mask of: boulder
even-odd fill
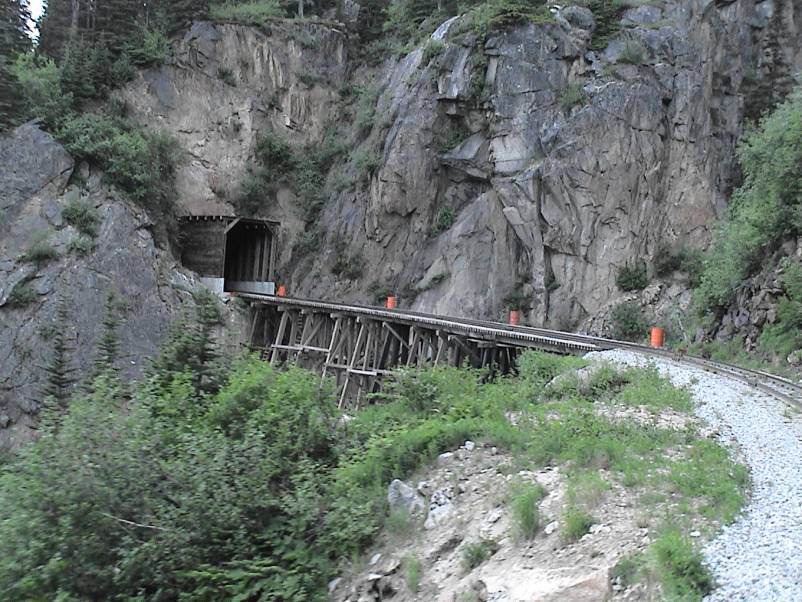
[[[425,506],[425,500],[414,488],[399,479],[394,479],[388,487],[388,503],[391,511],[401,510],[405,511],[411,515],[423,513]]]
[[[559,14],[572,26],[587,31],[592,31],[596,29],[596,24],[594,16],[591,10],[583,6],[572,5],[562,9]]]

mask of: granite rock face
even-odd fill
[[[108,293],[113,291],[126,305],[119,328],[122,356],[119,368],[126,377],[140,375],[145,359],[154,354],[168,327],[188,298],[193,279],[178,269],[170,253],[157,248],[150,233],[148,217],[125,200],[115,190],[102,183],[100,175],[81,165],[83,186],[68,184],[76,166],[66,150],[33,124],[27,124],[0,138],[0,309],[0,449],[18,447],[31,437],[46,380],[43,369],[49,365],[52,349],[49,333],[56,327],[64,330],[72,350],[72,363],[77,379],[87,374],[93,360],[95,344],[99,337]],[[85,255],[75,250],[73,243],[80,238],[78,231],[61,217],[64,207],[79,198],[95,207],[101,222],[91,250]],[[26,258],[27,251],[37,240],[53,249],[58,257],[39,264]],[[62,297],[67,307],[68,324],[59,324],[56,309]],[[33,296],[24,302],[18,301],[20,290]]]
[[[665,245],[704,248],[739,176],[733,153],[746,121],[782,98],[793,85],[792,74],[800,67],[799,0],[694,1],[633,8],[621,14],[621,30],[603,50],[591,50],[598,18],[583,8],[569,6],[556,13],[554,24],[520,25],[480,43],[471,33],[460,33],[460,19],[449,19],[432,35],[446,45],[435,57],[419,48],[373,67],[351,51],[346,33],[322,24],[277,24],[263,29],[227,24],[195,23],[166,66],[146,71],[123,93],[136,119],[176,135],[189,157],[178,179],[181,202],[188,213],[233,213],[237,191],[250,164],[258,131],[273,130],[299,148],[321,142],[326,128],[334,128],[348,149],[328,177],[322,214],[314,223],[304,224],[291,187],[281,185],[258,212],[284,224],[280,277],[295,294],[372,302],[377,291],[394,290],[403,304],[423,311],[500,318],[507,304],[523,305],[528,323],[573,329],[619,297],[614,278],[621,266],[642,261],[649,265]],[[340,91],[358,86],[373,88],[378,94],[372,128],[360,134],[353,125],[356,99]],[[312,253],[290,252],[301,236],[317,228],[322,244]],[[356,269],[332,269],[346,258]]]

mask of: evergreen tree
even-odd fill
[[[63,409],[67,406],[70,396],[70,390],[75,381],[72,363],[72,356],[74,351],[67,335],[69,320],[65,299],[60,299],[58,303],[55,326],[52,332],[52,353],[50,363],[45,369],[47,377],[47,382],[44,395],[54,401],[58,408]]]
[[[115,295],[112,291],[107,298],[104,318],[102,324],[102,331],[100,339],[98,343],[94,367],[95,376],[107,373],[111,374],[115,371],[120,352],[119,330],[120,312],[120,306]]]
[[[13,64],[18,54],[29,51],[32,45],[29,35],[29,25],[31,18],[27,0],[0,0],[0,131],[11,125],[22,115],[24,108],[21,88],[12,70]]]

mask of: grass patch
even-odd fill
[[[532,539],[536,534],[540,525],[539,503],[546,496],[546,490],[542,485],[535,483],[520,483],[514,487],[511,495],[510,506],[514,525],[518,534],[524,539]]]
[[[647,54],[646,48],[640,42],[632,41],[628,41],[623,47],[616,58],[616,62],[621,64],[640,65],[646,60]]]
[[[89,202],[77,198],[68,202],[62,209],[62,218],[70,225],[74,227],[83,235],[91,239],[97,236],[100,223],[100,217],[95,207]]]
[[[472,542],[465,545],[462,552],[462,564],[467,572],[477,567],[491,557],[499,548],[498,543],[494,540],[486,539],[482,539],[476,542]]]
[[[417,592],[419,589],[422,576],[422,564],[419,558],[415,555],[410,554],[405,556],[402,562],[404,579],[407,587],[411,592]]]
[[[445,43],[441,40],[429,39],[424,47],[422,55],[422,64],[427,65],[432,59],[440,54],[445,48]]]
[[[569,542],[575,542],[589,532],[591,526],[595,523],[595,519],[587,512],[574,506],[568,505],[563,512],[563,518],[564,524],[562,534],[564,541]]]
[[[543,1],[529,2],[522,0],[490,0],[477,5],[464,16],[455,31],[455,35],[470,31],[482,39],[492,32],[496,32],[521,23],[528,23],[543,24],[556,22]]]
[[[36,263],[39,266],[43,265],[59,257],[59,255],[55,248],[50,244],[46,233],[40,233],[35,236],[33,241],[26,252],[23,257],[24,261]]]
[[[13,308],[20,308],[28,306],[36,300],[38,296],[37,294],[29,283],[30,282],[22,281],[16,284],[8,296],[6,303],[7,306]]]
[[[643,558],[637,557],[621,558],[612,568],[610,572],[610,576],[612,580],[617,580],[625,588],[632,586],[637,582],[642,566]]]
[[[578,508],[592,508],[598,504],[604,495],[610,488],[610,484],[603,479],[596,471],[582,471],[569,477],[566,492],[566,499],[570,506]]]
[[[392,535],[405,538],[414,532],[417,523],[415,518],[405,508],[397,508],[389,512],[385,523],[385,527]]]
[[[689,413],[693,410],[692,396],[687,389],[674,387],[668,379],[660,375],[656,367],[650,366],[642,369],[627,371],[629,381],[623,388],[617,399],[624,404],[634,406],[644,406],[657,411],[668,408],[681,412]]]
[[[570,84],[559,93],[558,100],[559,104],[563,111],[567,112],[571,110],[573,107],[586,104],[587,96],[583,89],[583,83],[578,82]]]
[[[664,588],[664,593],[681,600],[699,600],[713,591],[714,583],[712,576],[704,565],[702,554],[694,548],[690,540],[682,535],[676,530],[669,530],[661,535],[655,542],[652,547],[659,576]]]

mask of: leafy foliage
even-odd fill
[[[538,505],[541,500],[545,497],[546,493],[545,489],[542,485],[529,483],[522,483],[513,489],[510,504],[512,513],[513,521],[518,532],[524,539],[530,539],[535,536],[540,525],[540,517]]]
[[[550,23],[555,21],[544,2],[528,2],[524,0],[489,0],[475,6],[465,16],[460,26],[460,31],[469,30],[482,39],[494,31],[499,31],[516,24],[529,22],[534,23]]]
[[[793,351],[802,348],[802,267],[798,262],[788,257],[782,262],[783,274],[783,283],[786,295],[780,299],[777,305],[777,317],[774,323],[766,326],[761,334],[759,341],[761,348],[773,354],[783,358]]]
[[[499,546],[496,541],[488,539],[480,539],[479,541],[467,543],[464,547],[462,554],[462,564],[467,571],[477,567],[490,557],[498,550]]]
[[[705,260],[701,283],[696,292],[696,301],[701,310],[711,310],[724,307],[732,300],[736,289],[743,279],[759,268],[767,253],[776,247],[785,236],[798,234],[802,225],[802,179],[799,168],[802,157],[802,92],[795,90],[789,98],[761,121],[758,129],[748,135],[738,148],[738,158],[744,174],[744,183],[733,193],[728,217],[720,224],[710,253]]]
[[[576,507],[568,505],[563,512],[563,517],[564,525],[562,535],[565,541],[572,542],[579,539],[588,532],[591,526],[595,523],[595,519],[586,511]]]
[[[23,117],[24,107],[20,101],[21,97],[19,82],[13,75],[13,58],[22,53],[26,53],[32,46],[31,40],[28,34],[28,24],[31,18],[27,3],[19,0],[1,0],[0,5],[0,131],[14,124]]]
[[[613,310],[611,315],[613,326],[613,337],[625,340],[639,340],[646,336],[648,325],[640,305],[635,301],[627,301],[616,306]]]
[[[630,291],[641,290],[648,285],[648,273],[645,265],[641,263],[637,263],[633,265],[628,264],[619,269],[616,278],[616,285],[623,291]]]
[[[90,238],[94,238],[97,236],[100,219],[97,211],[95,207],[86,201],[79,198],[74,198],[67,203],[62,210],[62,218],[69,224],[73,226],[82,234]]]
[[[568,111],[575,106],[581,105],[585,103],[587,99],[587,96],[583,88],[583,83],[577,82],[578,83],[569,84],[559,95],[558,101],[562,109],[567,112]]]
[[[709,571],[702,562],[703,558],[701,553],[693,548],[692,542],[675,530],[669,530],[661,535],[654,544],[654,552],[661,575],[664,588],[667,594],[683,600],[701,600],[713,590],[713,579]]]
[[[34,236],[30,245],[23,258],[26,261],[33,262],[40,266],[58,257],[58,252],[50,243],[46,232],[42,232]]]
[[[259,0],[251,2],[239,2],[241,3],[229,2],[212,6],[210,11],[210,15],[212,19],[224,21],[231,21],[251,25],[261,25],[273,18],[286,16],[286,12],[277,0]]]
[[[22,280],[15,285],[9,294],[6,301],[6,306],[14,308],[20,308],[28,306],[36,300],[38,296],[29,282],[25,280]]]
[[[656,275],[660,277],[667,277],[677,271],[683,272],[687,273],[692,287],[698,286],[700,280],[703,267],[703,257],[700,252],[683,246],[673,247],[662,246],[657,251],[655,255],[654,266]]]

